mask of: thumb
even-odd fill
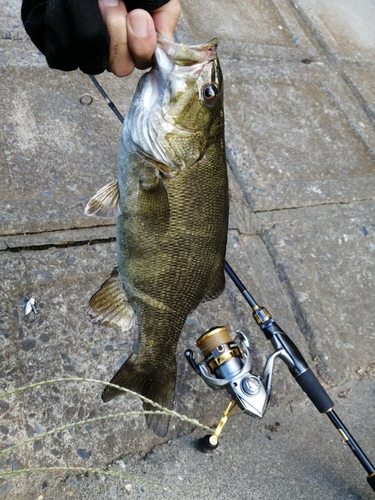
[[[157,37],[153,20],[150,14],[144,10],[136,9],[130,12],[127,17],[127,24],[128,44],[129,50],[135,62],[136,67],[139,69],[145,69],[152,64],[152,59],[156,46],[156,41]]]

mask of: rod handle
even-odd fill
[[[335,405],[332,400],[328,394],[322,386],[310,368],[309,368],[301,374],[296,377],[297,382],[313,403],[320,413],[325,413]]]

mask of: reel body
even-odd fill
[[[189,363],[206,384],[214,389],[225,388],[230,395],[233,402],[247,414],[261,418],[266,410],[271,391],[272,372],[275,359],[281,354],[281,350],[272,354],[267,360],[262,376],[251,374],[251,356],[248,339],[240,330],[236,332],[239,340],[238,345],[229,335],[227,327],[223,326],[213,328],[200,337],[196,344],[200,349],[204,358],[200,363],[196,363],[193,351],[189,350],[185,351],[185,355]]]

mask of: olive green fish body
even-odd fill
[[[89,313],[93,320],[103,324],[113,325],[121,315],[130,323],[134,310],[139,330],[139,344],[137,352],[130,356],[110,382],[138,392],[164,406],[170,407],[176,378],[175,354],[178,340],[187,317],[201,302],[217,297],[224,289],[224,264],[228,222],[228,189],[224,137],[224,116],[222,104],[222,82],[215,42],[191,49],[164,41],[163,51],[156,54],[157,63],[150,78],[158,80],[158,93],[143,107],[144,94],[154,92],[154,87],[149,86],[148,73],[140,83],[123,129],[119,156],[117,237],[118,269],[90,301]],[[149,416],[147,422],[158,435],[166,435],[168,421],[159,416]],[[108,386],[103,393],[103,400],[107,401],[121,392]],[[116,303],[112,316],[106,309],[111,301]],[[209,97],[208,106],[201,94],[205,90]],[[172,75],[177,72],[177,83]],[[151,117],[152,126],[147,126]],[[173,47],[173,55],[168,53]]]

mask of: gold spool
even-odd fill
[[[219,326],[221,327],[216,327],[210,330],[199,338],[196,343],[196,346],[200,348],[205,359],[213,350],[224,344],[233,342],[228,332],[227,327],[223,326]]]
[[[214,371],[223,364],[230,359],[235,357],[240,358],[241,356],[240,352],[238,347],[233,347],[235,348],[226,351],[221,355],[215,358],[211,359],[208,363],[208,364],[212,371]]]

